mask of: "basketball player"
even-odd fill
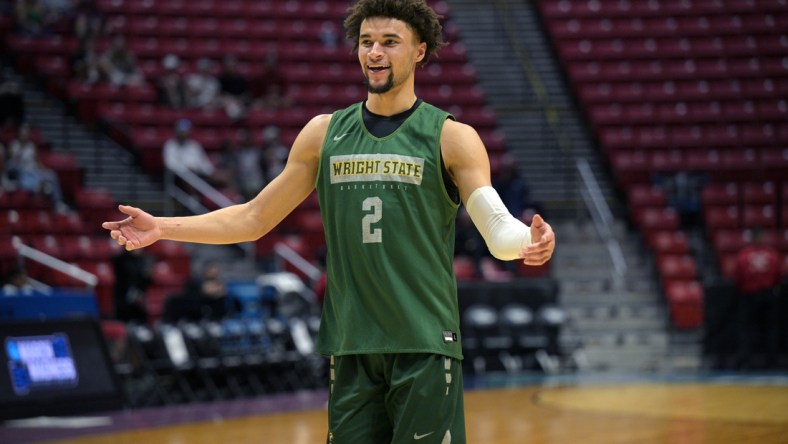
[[[351,7],[345,23],[348,38],[354,41],[368,90],[367,100],[329,115],[319,115],[307,123],[295,140],[285,170],[249,202],[190,217],[154,217],[138,208],[119,206],[128,219],[102,224],[125,249],[143,248],[160,239],[217,244],[253,241],[268,233],[317,187],[327,243],[328,280],[317,350],[331,358],[328,443],[465,443],[459,318],[453,262],[454,222],[458,206],[463,202],[493,255],[503,260],[520,260],[529,265],[541,265],[551,258],[555,243],[553,230],[538,214],[529,227],[510,215],[491,185],[489,160],[484,146],[475,129],[455,121],[451,115],[416,98],[414,83],[416,67],[424,64],[443,43],[437,14],[422,0],[361,0]],[[315,65],[315,79],[319,79],[320,66]]]

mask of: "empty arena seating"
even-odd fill
[[[559,307],[556,283],[553,279],[542,278],[538,279],[524,279],[496,283],[472,281],[459,282],[458,291],[462,328],[463,354],[469,364],[466,369],[478,374],[493,371],[550,370],[544,360],[540,361],[540,355],[545,354],[556,360],[568,358],[571,346],[558,339],[567,319],[565,311]]]
[[[638,186],[659,183],[659,178],[682,172],[706,178],[706,185],[702,190],[702,221],[713,245],[723,241],[717,232],[761,227],[773,230],[786,226],[783,186],[788,176],[788,131],[785,124],[788,116],[788,52],[788,2],[763,0],[653,0],[646,2],[623,0],[540,0],[539,9],[572,86],[611,165],[612,174],[618,186],[625,190],[634,222],[647,231],[659,210],[643,210],[644,200],[657,199],[658,192],[641,191]],[[678,294],[683,305],[695,301],[697,286],[684,284],[662,287],[669,300]],[[690,317],[682,319],[681,325],[688,326]]]

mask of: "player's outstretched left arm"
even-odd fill
[[[520,258],[526,265],[542,265],[551,258],[555,247],[555,236],[551,227],[538,215],[534,216],[531,228],[512,216],[491,184],[489,158],[483,143],[478,134],[471,126],[449,120],[444,124],[441,140],[442,153],[448,170],[458,187],[461,197],[472,220],[484,239],[492,255],[500,260],[514,260]]]

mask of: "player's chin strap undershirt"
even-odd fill
[[[411,108],[401,113],[390,116],[383,116],[372,113],[366,108],[366,100],[362,107],[362,115],[364,123],[368,131],[376,137],[380,138],[385,137],[393,133],[410,116],[423,101],[418,99]],[[460,203],[459,191],[447,171],[441,155],[441,166],[443,182],[447,192],[454,202]]]

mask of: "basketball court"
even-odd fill
[[[466,399],[468,442],[476,444],[553,444],[576,443],[592,444],[735,443],[788,443],[788,375],[747,376],[735,375],[650,377],[608,375],[543,377],[535,376],[495,376],[469,381]],[[305,444],[326,442],[325,391],[246,400],[135,410],[63,420],[41,418],[7,423],[0,430],[0,441],[6,444],[37,442],[68,444],[185,443],[247,442]]]

